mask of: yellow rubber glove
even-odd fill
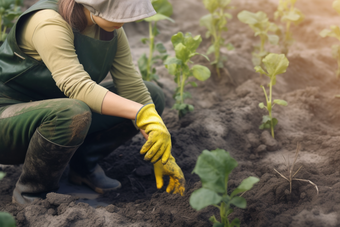
[[[158,189],[162,188],[164,183],[163,178],[164,175],[168,175],[170,177],[169,184],[166,190],[166,192],[174,194],[180,193],[178,194],[184,195],[185,187],[185,179],[183,173],[181,169],[176,163],[174,158],[171,154],[168,161],[164,166],[160,161],[159,161],[154,164],[154,171],[156,180],[156,184]]]
[[[148,134],[148,138],[146,142],[140,151],[141,154],[145,155],[143,159],[147,161],[151,160],[152,163],[154,163],[161,159],[162,163],[166,164],[168,160],[171,153],[171,136],[161,118],[158,114],[155,108],[154,104],[147,104],[141,108],[137,114],[135,121],[138,128],[145,130],[146,134]]]

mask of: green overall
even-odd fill
[[[0,48],[0,164],[19,164],[24,162],[26,152],[32,136],[36,130],[44,137],[53,143],[63,146],[74,146],[82,144],[73,157],[70,163],[72,168],[80,172],[91,172],[98,161],[107,155],[114,149],[137,133],[131,121],[123,118],[102,115],[92,112],[84,102],[66,97],[56,85],[50,72],[42,61],[38,61],[23,53],[18,46],[16,38],[17,27],[30,14],[43,9],[52,9],[58,12],[57,0],[41,0],[22,14],[8,35],[6,40]],[[100,41],[83,35],[79,31],[74,31],[74,45],[80,62],[91,77],[98,84],[104,80],[111,66],[117,50],[117,38],[116,31],[109,33],[102,30]],[[160,88],[151,83],[144,82],[160,115],[164,108],[164,95]],[[117,94],[113,81],[100,84]]]

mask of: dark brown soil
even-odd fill
[[[27,206],[21,206],[11,203],[11,193],[20,174],[21,166],[0,166],[0,170],[8,173],[0,185],[0,210],[9,212],[14,215],[19,226],[80,226],[84,227],[103,226],[155,226],[201,227],[212,226],[208,220],[211,215],[219,216],[217,208],[209,207],[197,212],[189,206],[189,198],[192,192],[200,187],[199,177],[192,172],[198,156],[205,149],[212,150],[219,148],[229,151],[239,164],[231,174],[229,182],[230,191],[238,186],[243,179],[253,175],[261,179],[245,196],[248,204],[246,209],[236,209],[231,218],[240,217],[241,226],[256,227],[274,226],[279,227],[333,227],[340,226],[340,185],[339,181],[340,141],[340,99],[334,98],[339,92],[340,81],[335,78],[336,63],[331,54],[331,45],[338,43],[336,39],[319,37],[319,32],[333,24],[339,24],[340,17],[331,7],[333,0],[299,0],[297,6],[306,16],[305,21],[298,26],[292,26],[295,41],[288,55],[290,64],[286,73],[279,76],[274,89],[274,98],[285,99],[288,103],[287,107],[274,106],[273,114],[280,121],[275,130],[276,135],[273,141],[268,131],[259,130],[262,118],[266,113],[258,107],[259,102],[264,102],[264,96],[260,85],[269,82],[264,78],[260,78],[253,69],[250,58],[253,44],[258,42],[258,37],[254,37],[250,28],[238,21],[236,14],[244,9],[254,12],[261,10],[266,12],[272,19],[278,0],[232,0],[235,8],[232,12],[234,18],[228,22],[229,31],[224,35],[235,47],[235,51],[222,50],[228,58],[227,67],[230,77],[224,72],[221,79],[214,73],[207,82],[199,82],[197,88],[186,88],[194,96],[189,102],[195,106],[195,111],[180,119],[171,107],[173,103],[172,96],[175,85],[172,78],[160,64],[157,69],[167,100],[167,108],[162,116],[171,133],[173,146],[172,153],[185,175],[187,183],[185,196],[166,194],[165,189],[157,190],[153,173],[152,165],[143,161],[138,152],[145,140],[139,134],[100,163],[108,175],[121,181],[123,186],[119,191],[99,197],[98,201],[110,205],[97,207],[93,207],[86,203],[77,201],[75,197],[61,194],[51,193],[48,198]],[[199,18],[207,13],[200,0],[170,0],[174,7],[173,18],[177,23],[164,22],[159,24],[161,33],[158,38],[170,51],[172,48],[170,40],[171,35],[179,31],[200,34],[204,37],[205,29],[199,26]],[[147,52],[147,47],[140,43],[140,38],[147,35],[147,27],[143,22],[124,25],[130,41],[134,62],[142,54]],[[301,143],[301,151],[295,168],[304,166],[295,177],[313,181],[318,186],[319,192],[318,196],[315,187],[307,182],[293,181],[291,195],[289,191],[289,183],[275,172],[274,168],[287,176],[287,159],[292,163],[297,143]],[[204,53],[209,45],[209,40],[204,39],[198,51]],[[195,61],[208,67],[209,63],[203,58],[197,57]],[[270,47],[273,52],[278,51],[278,47]]]

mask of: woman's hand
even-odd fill
[[[159,161],[154,164],[154,171],[156,180],[156,184],[158,189],[162,188],[164,183],[163,181],[163,177],[164,175],[168,175],[170,177],[169,184],[166,190],[168,193],[185,195],[184,194],[185,188],[185,179],[182,171],[178,165],[176,163],[174,158],[171,154],[168,161],[164,166],[160,161]]]
[[[144,160],[150,161],[154,163],[161,159],[161,163],[166,164],[171,154],[171,136],[161,118],[158,114],[155,108],[154,104],[147,104],[141,108],[137,114],[136,121],[136,125],[148,135],[146,138],[147,140],[143,146],[140,152],[141,154],[145,154]]]

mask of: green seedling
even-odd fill
[[[323,37],[333,37],[339,40],[340,42],[340,29],[338,26],[334,25],[332,25],[331,27],[330,25],[330,30],[328,29],[324,29],[324,30],[320,32],[320,36]],[[335,59],[337,59],[338,67],[337,71],[336,72],[336,77],[339,78],[340,74],[340,45],[333,45],[332,48],[332,54]],[[335,0],[333,3],[332,7],[340,14],[340,0]]]
[[[301,151],[301,146],[302,145],[298,144],[296,149],[295,156],[292,166],[290,166],[289,160],[288,158],[287,164],[288,176],[284,176],[284,175],[274,168],[275,172],[276,172],[283,178],[289,182],[290,186],[290,194],[292,191],[292,181],[300,181],[309,183],[315,187],[318,195],[319,191],[319,190],[317,185],[311,181],[306,179],[303,179],[295,178],[295,175],[299,172],[302,167],[302,166],[293,174],[295,164],[297,160],[300,149]]]
[[[278,44],[279,40],[279,36],[275,34],[271,34],[270,32],[274,33],[278,31],[277,25],[269,21],[267,14],[261,11],[254,13],[244,10],[237,15],[238,19],[242,22],[249,25],[254,32],[255,36],[259,36],[261,41],[259,45],[255,46],[254,50],[252,53],[252,61],[254,66],[260,66],[264,57],[269,53],[265,48],[266,43],[268,42],[274,45]]]
[[[12,215],[6,212],[0,212],[0,226],[3,227],[15,227],[16,225],[15,219],[14,219]],[[5,173],[1,172],[0,173],[0,181],[5,175]]]
[[[164,63],[168,70],[169,74],[174,75],[177,86],[174,96],[176,102],[172,108],[178,110],[179,118],[183,116],[194,109],[193,105],[188,104],[184,103],[184,100],[191,97],[190,92],[184,92],[185,86],[189,84],[197,88],[197,84],[194,82],[188,82],[189,77],[193,76],[197,79],[201,81],[205,81],[209,78],[211,74],[210,70],[206,67],[201,65],[196,64],[190,68],[189,64],[192,63],[191,58],[196,55],[201,55],[210,60],[207,56],[197,53],[196,50],[199,46],[202,41],[201,35],[199,35],[192,37],[191,33],[186,33],[184,36],[182,32],[178,32],[178,33],[172,36],[171,40],[176,53],[176,57],[168,57]]]
[[[284,106],[287,106],[287,102],[283,100],[277,99],[272,100],[272,88],[276,83],[276,76],[280,74],[285,73],[287,68],[289,64],[288,60],[284,54],[280,54],[270,53],[262,61],[266,70],[266,71],[260,66],[255,67],[256,72],[263,74],[269,77],[270,81],[268,85],[269,89],[269,96],[267,93],[265,88],[261,85],[265,95],[266,101],[266,105],[262,102],[258,105],[262,109],[266,109],[270,115],[263,116],[262,124],[260,125],[260,129],[271,129],[271,134],[274,139],[274,127],[277,125],[278,121],[277,119],[272,117],[272,109],[276,104]]]
[[[232,7],[229,6],[231,0],[203,0],[205,7],[210,13],[204,16],[200,20],[200,25],[206,27],[208,30],[206,34],[206,38],[211,38],[212,45],[208,48],[207,55],[214,53],[215,59],[211,64],[215,66],[217,74],[220,78],[220,69],[224,68],[224,64],[223,62],[227,60],[226,56],[221,56],[221,50],[220,52],[221,47],[225,47],[229,50],[235,49],[230,43],[226,44],[224,38],[222,38],[222,33],[228,31],[228,28],[226,27],[227,19],[231,19],[233,15],[224,12]]]
[[[145,44],[149,43],[149,54],[148,58],[145,53],[139,58],[138,62],[138,66],[140,71],[142,75],[143,80],[148,81],[158,81],[158,75],[156,74],[156,70],[153,66],[154,63],[159,60],[164,61],[167,57],[167,51],[163,44],[159,43],[155,44],[155,37],[160,34],[160,33],[157,27],[157,22],[163,20],[168,20],[174,22],[170,17],[172,15],[173,11],[172,5],[166,0],[151,0],[153,6],[157,14],[151,17],[144,19],[144,21],[148,22],[149,28],[149,38],[143,38],[142,41]],[[159,54],[154,56],[154,52],[155,48]]]
[[[286,56],[288,53],[289,47],[291,46],[294,40],[293,41],[292,33],[290,30],[291,24],[299,25],[304,19],[304,16],[300,10],[295,7],[295,2],[296,4],[297,0],[280,0],[279,3],[277,10],[274,14],[275,18],[276,19],[280,18],[281,22],[285,24],[285,28],[281,28],[280,34],[281,33],[282,35],[282,51]]]
[[[23,0],[0,0],[0,23],[1,27],[0,32],[0,40],[1,44],[6,38],[7,34],[7,30],[11,28],[14,24],[14,20],[20,16],[22,12],[21,9],[22,4],[23,6]]]
[[[212,222],[214,227],[240,227],[240,221],[237,217],[231,221],[227,218],[233,211],[233,207],[246,208],[247,204],[246,200],[237,194],[244,193],[252,188],[254,184],[258,182],[259,179],[251,176],[243,180],[240,185],[229,194],[228,193],[228,182],[230,173],[238,164],[236,160],[231,157],[229,153],[222,149],[217,149],[212,151],[204,150],[197,160],[197,162],[193,172],[199,175],[202,183],[202,187],[192,193],[190,197],[190,204],[194,209],[199,210],[211,205],[217,207],[220,212],[221,222],[218,221],[215,216],[210,217],[210,221]]]

